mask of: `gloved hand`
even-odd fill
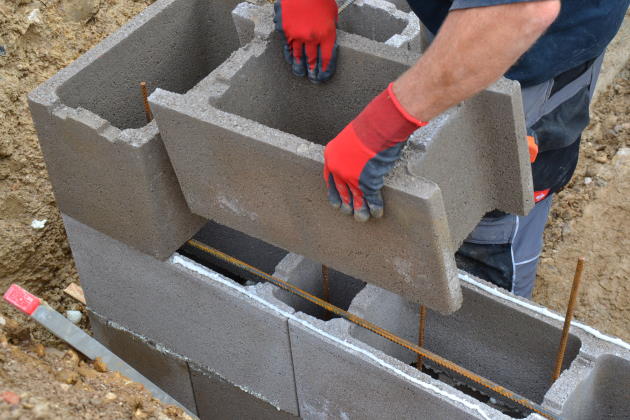
[[[346,214],[353,214],[357,221],[367,221],[371,216],[378,218],[383,216],[383,201],[381,193],[385,175],[390,172],[395,163],[399,158],[405,142],[416,129],[427,124],[418,120],[406,112],[395,96],[391,84],[380,94],[348,125],[326,146],[324,153],[324,176],[328,189],[328,198],[331,204]]]
[[[298,76],[308,75],[310,81],[317,83],[330,79],[335,71],[337,51],[336,37],[337,7],[335,0],[276,0],[274,5],[275,13],[274,19],[276,30],[283,34],[285,40],[284,51],[284,56],[287,62],[291,64],[293,73]]]

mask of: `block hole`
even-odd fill
[[[57,94],[65,105],[76,108],[81,107],[93,112],[120,129],[143,127],[146,123],[139,83],[146,80],[150,93],[157,87],[177,93],[185,93],[225,60],[234,51],[239,48],[239,39],[230,13],[241,0],[191,0],[171,3],[150,20],[70,79],[58,89]]]
[[[242,261],[268,274],[272,274],[276,266],[289,252],[235,230],[214,222],[210,221],[192,238],[196,240]],[[213,270],[222,274],[243,285],[248,284],[258,283],[264,280],[223,260],[187,244],[185,244],[178,252]]]
[[[232,78],[230,87],[214,105],[222,110],[302,138],[324,146],[367,105],[371,99],[387,87],[388,83],[397,78],[408,67],[402,64],[341,46],[336,76],[332,80],[324,84],[316,85],[303,78],[294,76],[281,55],[282,40],[274,39],[263,54],[248,61]]]
[[[373,7],[367,4],[358,4],[354,3],[347,8],[344,12],[340,14],[338,22],[338,29],[350,33],[362,36],[369,39],[379,42],[384,42],[393,36],[402,32],[408,24],[408,21],[394,16],[390,13],[383,9]]]
[[[365,286],[365,282],[361,281],[337,271],[329,269],[329,302],[347,311],[353,299]],[[304,299],[279,288],[276,288],[273,293],[276,298],[282,301],[296,310],[317,318],[323,320],[328,320],[335,317],[327,311],[320,307]],[[294,279],[289,280],[292,284],[320,298],[324,299],[322,276],[318,275],[321,271],[321,266],[317,264],[317,269],[306,272],[302,275],[296,274]]]
[[[594,367],[585,380],[578,385],[565,404],[563,409],[562,418],[569,420],[606,419],[630,419],[630,361],[613,355],[602,355],[596,361]]]
[[[463,288],[463,305],[460,310],[449,316],[444,316],[428,309],[425,333],[425,348],[463,367],[535,402],[541,403],[551,384],[550,379],[562,330],[522,313],[498,299],[485,296],[467,288]],[[367,306],[362,315],[367,319],[399,336],[416,343],[418,339],[418,306],[407,301],[401,297],[385,290],[371,286],[363,292],[370,293]],[[357,326],[353,326],[350,333],[353,337],[394,357],[406,364],[416,363],[416,354]],[[489,402],[487,396],[499,400],[498,395],[492,395],[482,387],[455,375],[427,361],[427,366],[437,372],[441,372],[452,381],[460,382],[487,395],[479,400]],[[578,337],[570,334],[563,369],[567,369],[579,352],[582,343]],[[515,417],[526,417],[525,412]]]

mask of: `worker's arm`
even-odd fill
[[[325,149],[325,165],[324,176],[328,186],[328,196],[332,205],[362,221],[383,215],[383,203],[380,191],[383,185],[383,179],[399,158],[405,141],[418,128],[447,109],[479,92],[503,75],[514,62],[525,52],[557,17],[560,7],[560,0],[541,0],[457,10],[450,12],[430,47],[417,63],[371,102]]]

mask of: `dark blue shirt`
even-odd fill
[[[560,15],[543,36],[506,72],[506,77],[520,81],[523,87],[543,82],[599,56],[617,32],[622,22],[630,0],[562,0]],[[432,33],[436,34],[450,10],[487,6],[528,1],[529,0],[408,0],[411,8],[419,17],[423,23]]]

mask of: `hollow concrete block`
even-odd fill
[[[298,415],[287,321],[286,316],[263,305],[255,287],[245,287],[176,253],[166,261],[161,261],[140,252],[65,215],[64,222],[89,307],[106,318],[206,368],[227,381],[263,399],[276,408]]]
[[[239,47],[239,39],[230,15],[238,0],[160,0],[147,8],[119,30],[40,86],[29,95],[29,103],[58,205],[63,212],[109,235],[158,258],[166,258],[203,225],[204,219],[192,214],[187,206],[154,122],[147,125],[139,83],[146,80],[150,91],[159,86],[177,92],[186,92]]]
[[[190,372],[186,361],[177,355],[157,348],[147,340],[89,310],[90,325],[95,338],[139,372],[193,413],[197,413]]]
[[[387,206],[385,218],[360,224],[328,207],[321,175],[323,145],[336,134],[377,94],[412,64],[415,58],[404,51],[360,37],[339,32],[339,69],[332,82],[316,86],[291,74],[278,52],[282,42],[276,35],[256,39],[235,54],[186,96],[159,89],[150,98],[165,143],[191,211],[312,259],[448,314],[458,308],[462,300],[452,254],[487,211],[497,209],[524,214],[533,206],[532,187],[518,84],[503,79],[476,97],[452,109],[413,136],[401,162],[385,182],[384,195]]]
[[[234,419],[281,420],[298,419],[299,417],[285,411],[279,410],[275,407],[251,394],[231,384],[214,374],[206,371],[201,368],[191,366],[191,375],[198,408],[198,415],[201,420],[230,420]]]

